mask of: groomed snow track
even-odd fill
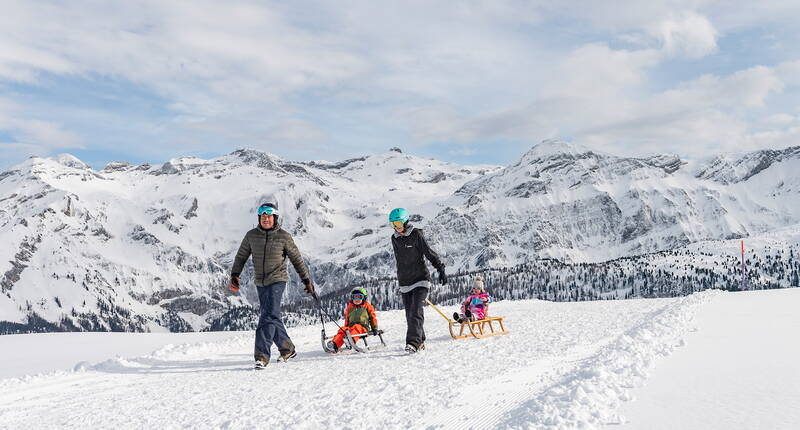
[[[699,306],[720,293],[712,290],[685,298],[571,303],[533,301],[499,302],[493,308],[507,316],[509,335],[477,340],[452,341],[438,315],[426,310],[427,350],[410,356],[403,353],[404,321],[401,311],[378,313],[389,348],[368,354],[328,355],[319,349],[319,326],[301,327],[289,330],[300,352],[297,358],[287,363],[271,363],[265,371],[252,371],[252,333],[244,333],[225,341],[166,346],[148,355],[132,358],[116,358],[95,364],[81,363],[72,371],[0,380],[0,428],[410,428],[596,428],[625,421],[617,412],[620,403],[630,398],[629,389],[639,385],[658,357],[669,354],[693,327],[693,317]]]

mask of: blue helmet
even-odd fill
[[[400,221],[404,223],[408,221],[410,216],[408,212],[405,208],[395,208],[390,212],[389,217],[390,222]]]

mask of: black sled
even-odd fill
[[[334,336],[328,337],[326,336],[326,332],[323,323],[323,328],[321,332],[321,342],[324,351],[328,353],[335,353],[347,350],[353,350],[360,353],[365,353],[387,346],[382,336],[384,330],[378,330],[376,334],[374,335],[367,333],[352,335],[349,330],[345,330],[346,334],[342,347],[337,350],[333,350],[328,347],[328,341],[332,340]],[[370,346],[367,339],[369,336],[378,336],[381,345]],[[363,345],[358,344],[358,340],[362,341]]]
[[[318,306],[320,319],[322,325],[321,336],[321,343],[324,351],[331,354],[346,350],[353,350],[360,353],[366,353],[377,349],[387,347],[382,335],[384,330],[378,330],[374,335],[367,333],[352,335],[349,330],[345,330],[346,334],[342,347],[337,351],[328,347],[328,341],[332,340],[334,336],[328,337],[326,334],[323,315],[323,311],[321,305],[321,301],[315,293],[313,296]],[[371,336],[377,336],[380,341],[380,345],[370,346],[367,339]],[[340,328],[337,322],[329,317],[330,320]],[[357,340],[363,341],[363,345],[358,345]]]

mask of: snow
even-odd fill
[[[224,340],[239,334],[228,332],[196,333],[124,333],[90,332],[88,333],[57,333],[6,335],[0,336],[0,351],[2,351],[2,365],[0,369],[0,378],[9,378],[41,373],[72,370],[77,363],[90,361],[95,362],[108,360],[120,356],[135,356],[148,353],[171,344],[182,344],[194,342]]]
[[[426,220],[441,210],[430,201],[444,200],[465,182],[499,168],[495,166],[464,166],[392,152],[365,157],[356,162],[327,165],[293,162],[259,151],[241,150],[209,160],[192,157],[174,158],[158,166],[134,166],[116,161],[97,173],[72,155],[29,159],[0,176],[0,237],[5,245],[0,250],[0,321],[26,324],[31,313],[58,326],[63,320],[86,329],[113,329],[113,317],[118,317],[128,330],[145,330],[150,324],[179,319],[165,316],[171,304],[161,296],[184,297],[194,314],[182,319],[180,327],[206,328],[228,308],[247,304],[247,297],[254,298],[251,277],[243,278],[245,296],[231,295],[225,290],[226,274],[243,235],[254,226],[257,206],[266,200],[280,204],[284,229],[291,232],[312,268],[326,264],[340,268],[363,259],[361,268],[374,257],[390,250],[388,237],[391,233],[385,214],[394,206],[406,205]],[[374,265],[370,271],[349,270],[353,276],[389,276],[394,264]],[[88,327],[86,320],[101,313],[101,307],[120,309],[112,315],[99,318],[97,327]],[[321,275],[316,280],[321,288],[334,280]],[[297,298],[293,288],[287,299]]]
[[[644,158],[619,157],[585,149],[577,144],[550,139],[535,146],[511,166],[463,166],[392,151],[338,162],[293,162],[265,152],[244,149],[210,160],[182,156],[157,165],[132,166],[124,162],[111,162],[106,170],[95,171],[71,155],[29,159],[0,175],[0,298],[0,319],[28,328],[34,314],[59,328],[143,330],[156,323],[174,330],[213,326],[230,308],[256,303],[250,272],[244,273],[242,295],[231,295],[225,288],[231,261],[245,232],[254,226],[256,206],[267,200],[279,202],[284,229],[292,233],[322,292],[349,283],[394,276],[386,214],[394,207],[408,207],[451,273],[496,268],[511,268],[543,257],[569,262],[600,262],[708,241],[744,237],[749,241],[782,228],[799,226],[800,153],[766,151],[727,157],[725,163],[749,167],[728,180],[715,174],[718,165],[678,170],[682,160],[668,154]],[[289,288],[288,301],[299,299],[299,289]],[[698,178],[694,175],[705,167],[710,176]],[[182,297],[182,306],[172,306],[174,297]],[[729,251],[722,251],[715,260],[724,260]],[[175,314],[189,310],[186,319]],[[104,315],[101,308],[116,309]]]
[[[441,316],[426,308],[427,350],[410,356],[402,352],[405,327],[404,315],[399,311],[378,312],[388,347],[366,355],[350,354],[328,355],[321,351],[318,324],[289,329],[298,349],[298,357],[288,363],[271,363],[265,371],[252,371],[252,332],[201,334],[191,343],[179,345],[181,334],[142,334],[138,336],[170,336],[176,341],[143,356],[123,350],[124,335],[108,335],[104,355],[119,347],[119,356],[91,363],[96,334],[0,336],[0,349],[10,350],[4,342],[29,342],[21,347],[34,356],[44,351],[73,354],[75,360],[84,361],[72,371],[53,371],[63,363],[30,364],[43,374],[0,380],[0,428],[108,427],[161,428],[527,428],[540,429],[595,428],[628,422],[625,428],[652,428],[647,413],[664,406],[658,402],[642,415],[631,413],[628,419],[621,409],[655,368],[674,359],[667,357],[705,330],[707,320],[727,308],[734,317],[738,309],[745,309],[748,297],[772,297],[773,292],[755,292],[750,295],[707,291],[682,298],[568,303],[556,303],[532,300],[494,303],[492,313],[505,316],[510,334],[486,339],[451,340]],[[735,363],[743,360],[754,374],[776,362],[776,371],[796,378],[798,363],[789,364],[795,345],[777,351],[786,356],[744,354],[724,358]],[[768,300],[751,316],[764,321],[747,332],[768,339],[790,340],[762,332],[782,323],[785,331],[796,330],[796,318],[782,311],[769,312],[775,302]],[[790,407],[791,384],[773,387],[770,400]],[[24,354],[3,354],[0,361],[4,368],[22,368],[17,361],[27,360]],[[720,384],[707,383],[696,395],[720,398]],[[696,376],[690,372],[665,376],[677,386]],[[723,342],[702,352],[721,354],[727,344]],[[734,404],[741,409],[752,401],[734,397]],[[684,408],[700,406],[677,403],[677,414]],[[798,289],[777,300],[797,297]],[[71,341],[58,340],[62,336],[75,336]],[[443,306],[444,313],[456,308]]]
[[[622,412],[629,422],[618,429],[708,429],[800,429],[800,344],[797,340],[800,329],[800,289],[787,289],[726,294],[715,299],[695,318],[696,331],[687,336],[687,345],[655,369],[644,387],[633,392],[637,399],[622,407]]]

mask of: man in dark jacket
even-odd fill
[[[391,239],[397,266],[397,275],[404,306],[407,321],[406,350],[411,353],[424,349],[425,334],[424,329],[424,302],[427,297],[432,280],[423,258],[427,258],[438,271],[440,282],[445,285],[447,281],[444,265],[436,252],[430,248],[421,230],[409,224],[409,212],[403,208],[397,208],[391,211],[389,218],[395,231]]]
[[[306,292],[314,295],[314,286],[310,280],[307,268],[291,235],[279,226],[277,205],[271,203],[264,203],[258,209],[259,226],[246,233],[237,252],[231,272],[230,288],[237,292],[239,288],[239,276],[248,258],[252,255],[257,289],[260,303],[260,317],[256,332],[254,357],[256,361],[256,368],[263,368],[269,363],[271,346],[274,341],[279,350],[281,358],[286,360],[296,355],[295,348],[281,319],[280,309],[282,296],[288,280],[286,261],[288,257],[304,284]]]

